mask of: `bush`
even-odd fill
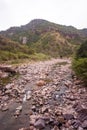
[[[38,61],[47,60],[51,58],[51,57],[42,53],[34,53],[36,54],[32,55],[29,56],[31,60]]]
[[[87,41],[82,44],[81,45],[79,49],[77,51],[72,64],[73,69],[78,77],[80,77],[87,85]]]
[[[76,61],[76,58],[73,62],[73,68],[77,76],[80,77],[87,85],[87,58],[80,58],[78,59]]]
[[[77,50],[76,55],[77,58],[87,58],[87,41],[86,41],[82,44],[81,44],[80,48]]]

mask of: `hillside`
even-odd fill
[[[55,57],[61,55],[65,56],[67,55],[71,55],[77,46],[78,45],[87,38],[87,29],[81,30],[79,30],[71,26],[65,26],[53,23],[45,20],[39,19],[34,19],[29,23],[20,27],[12,27],[9,29],[5,31],[0,32],[2,35],[8,38],[9,38],[14,41],[18,42],[22,44],[27,44],[29,47],[30,48],[35,50],[35,52],[44,53],[48,55],[54,56]]]
[[[62,35],[59,34],[61,33],[55,32],[50,31],[52,32],[47,32],[41,35],[41,37],[38,41],[31,44],[30,47],[35,49],[37,51],[35,52],[40,52],[46,54],[47,55],[51,55],[52,57],[65,56],[71,55],[73,52],[73,50],[77,47],[75,45],[71,45]]]
[[[10,40],[2,36],[0,36],[0,61],[14,60],[13,59],[15,60],[18,59],[28,58],[31,53],[32,55],[33,51],[29,49],[26,45],[21,45],[16,42]]]

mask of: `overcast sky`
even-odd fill
[[[87,28],[87,0],[0,0],[0,30],[4,30],[7,29],[12,26],[17,26],[24,25],[28,23],[33,19],[34,19],[38,18],[43,19],[60,24],[65,25],[71,25],[79,29],[86,28]]]

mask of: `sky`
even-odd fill
[[[70,26],[71,25],[79,29],[87,28],[87,0],[0,0],[0,31],[8,29],[10,27],[15,26],[19,26],[24,25],[30,22],[31,20],[36,19],[44,19],[58,24]]]

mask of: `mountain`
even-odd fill
[[[19,43],[28,45],[29,47],[34,49],[37,52],[46,53],[44,54],[50,55],[55,57],[59,55],[64,55],[72,54],[77,45],[81,44],[83,41],[87,39],[87,29],[79,30],[71,26],[66,26],[57,24],[41,19],[34,19],[29,23],[20,27],[12,27],[5,31],[0,32],[0,34],[8,38],[9,38],[14,41],[19,42]]]
[[[39,19],[35,19],[33,20],[29,23],[25,25],[18,27],[12,27],[5,31],[1,31],[0,33],[3,35],[7,36],[8,37],[12,37],[10,38],[15,37],[16,37],[17,34],[21,35],[25,35],[30,32],[37,33],[42,33],[51,31],[55,31],[60,33],[65,36],[72,37],[70,38],[75,38],[80,37],[78,38],[83,38],[87,37],[87,29],[85,29],[79,30],[75,28],[72,26],[66,26],[53,23],[45,20]]]

